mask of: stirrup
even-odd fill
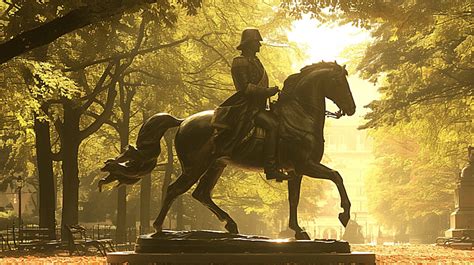
[[[293,177],[290,175],[288,175],[281,172],[275,169],[276,170],[270,170],[274,172],[269,173],[265,172],[266,178],[267,180],[271,180],[275,179],[277,182],[281,182],[285,180],[289,180]]]

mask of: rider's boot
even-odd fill
[[[276,151],[278,136],[276,130],[267,130],[264,143],[264,148],[263,152],[264,158],[264,171],[266,175],[267,180],[275,179],[280,182],[284,180],[288,180],[290,177],[282,172],[278,170],[276,159]]]

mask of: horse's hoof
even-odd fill
[[[342,212],[344,213],[340,213],[338,217],[341,223],[344,227],[346,227],[350,218],[349,213],[347,212]]]
[[[232,234],[236,234],[240,233],[238,231],[237,225],[234,223],[233,223],[230,222],[225,225],[225,229],[230,233]]]
[[[304,231],[299,231],[301,232],[296,232],[295,235],[295,239],[298,240],[311,240],[311,239],[308,234],[308,233]]]
[[[98,184],[99,192],[102,192],[103,188],[103,186],[108,184],[116,180],[115,179],[115,178],[109,174],[108,176],[99,180]]]
[[[100,179],[102,180],[99,180],[98,185],[99,192],[102,192],[102,188],[104,184],[105,186],[106,181],[104,179]]]
[[[266,174],[266,179],[269,180],[273,180],[273,179],[277,181],[278,182],[282,182],[286,180],[288,181],[293,179],[294,177],[290,174],[286,174],[279,171],[276,171]]]
[[[161,227],[162,226],[160,226],[153,224],[153,227],[155,230],[156,231],[149,236],[156,238],[154,237],[159,237],[165,234],[163,232]]]
[[[161,231],[156,231],[150,235],[152,238],[156,238],[161,236],[165,234]]]

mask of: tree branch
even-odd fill
[[[113,76],[108,86],[108,92],[107,99],[105,104],[104,109],[97,119],[91,124],[86,128],[80,132],[80,139],[82,140],[86,138],[99,129],[100,127],[110,116],[112,112],[116,95],[117,95],[117,91],[115,89],[116,84],[121,76],[125,70],[132,62],[132,59],[130,61],[121,66],[117,65]]]
[[[208,44],[203,38],[204,38],[204,34],[203,37],[202,37],[198,39],[193,39],[196,41],[209,48],[217,54],[226,64],[230,69],[231,65],[225,56],[214,47],[213,46]]]
[[[153,3],[157,0],[115,1],[117,0],[105,0],[101,1],[92,1],[92,4],[86,5],[73,10],[62,16],[45,23],[33,29],[23,32],[0,45],[0,65],[15,57],[33,49],[50,43],[62,36],[68,33],[81,28],[107,19],[123,13],[124,11],[132,9],[146,3]]]
[[[116,130],[118,131],[119,127],[118,129],[118,124],[114,122],[109,119],[108,119],[103,123],[108,125],[110,126]],[[99,116],[98,114],[89,111],[85,112],[85,115],[89,116],[97,120],[98,119],[100,118],[100,114]]]
[[[106,89],[108,87],[103,85],[107,77],[110,73],[110,71],[113,65],[113,63],[109,63],[109,64],[99,79],[95,86],[93,91],[88,95],[80,99],[83,100],[87,99],[87,101],[80,107],[84,110],[86,110],[94,101],[97,95]],[[116,67],[118,67],[118,63],[117,62]]]
[[[56,152],[51,152],[51,157],[53,161],[61,161],[62,159],[62,151],[60,150],[61,151],[54,153]]]
[[[127,68],[131,65],[135,56],[132,56],[129,61],[122,65],[121,66],[118,62],[115,68],[115,72],[108,86],[108,93],[106,102],[103,110],[101,114],[86,128],[80,132],[80,139],[82,140],[86,138],[93,133],[98,130],[103,123],[107,121],[111,114],[113,110],[114,103],[117,92],[115,89],[116,84],[123,78],[123,74]],[[132,53],[136,53],[138,51],[143,39],[144,35],[144,29],[148,19],[143,19],[140,26],[139,33],[134,49],[133,48]],[[95,100],[95,96],[90,99]],[[119,62],[120,62],[120,59],[115,59]],[[84,111],[88,108],[85,108]]]
[[[63,129],[63,124],[59,118],[58,118],[54,120],[54,124],[55,128],[58,133],[59,137],[62,138],[63,136],[63,132],[62,127]]]
[[[94,122],[93,122],[86,128],[80,132],[80,136],[78,137],[82,140],[83,140],[99,129],[102,124],[107,120],[110,115],[112,111],[115,99],[117,93],[115,89],[115,85],[111,84],[108,90],[108,93],[105,107],[103,111]]]
[[[116,55],[109,57],[88,62],[64,69],[65,72],[72,71],[76,71],[80,69],[83,69],[93,65],[102,63],[114,60],[116,60],[134,57],[137,55],[142,55],[147,53],[156,51],[160,49],[171,47],[178,45],[190,39],[188,38],[190,37],[184,37],[184,38],[168,43],[164,44],[161,44],[153,47],[135,51],[131,51],[129,52]]]
[[[153,74],[144,70],[140,69],[135,69],[128,71],[124,74],[129,75],[135,73],[140,73],[151,78],[158,80],[163,80],[164,78],[160,76],[156,75],[158,74]]]

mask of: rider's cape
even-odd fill
[[[213,139],[216,146],[220,146],[217,152],[224,155],[231,155],[233,150],[249,132],[254,127],[253,118],[260,110],[259,106],[255,104],[254,100],[248,98],[249,96],[242,90],[235,93],[216,108],[211,123],[215,130]],[[256,87],[268,87],[268,77],[265,71],[260,80],[256,85]]]

